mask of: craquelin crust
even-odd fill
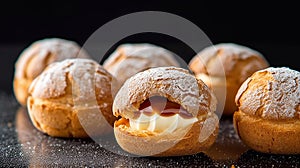
[[[235,99],[236,103],[240,110],[250,115],[255,115],[266,119],[283,120],[297,118],[299,119],[300,107],[300,84],[299,86],[300,73],[294,70],[289,69],[284,67],[280,68],[275,68],[271,67],[256,72],[243,83],[238,91]]]
[[[113,101],[114,91],[112,85],[116,84],[116,79],[99,65],[98,63],[89,59],[81,59],[67,59],[63,61],[53,63],[35,79],[30,86],[29,90],[28,105],[27,105],[31,120],[36,128],[43,132],[55,137],[76,137],[81,138],[88,137],[88,135],[100,135],[112,131],[112,125],[116,118],[112,114],[111,110]],[[100,115],[102,112],[103,116]]]

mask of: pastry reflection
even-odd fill
[[[207,156],[203,153],[197,153],[199,154],[182,156],[164,157],[134,157],[122,156],[118,157],[118,158],[112,166],[113,167],[209,167],[213,165],[213,160]]]
[[[29,117],[27,109],[23,107],[20,107],[17,112],[15,120],[17,137],[22,150],[29,163],[29,167],[68,167],[75,166],[88,165],[92,167],[101,167],[104,165],[112,165],[117,159],[120,156],[107,150],[101,146],[105,146],[104,141],[102,145],[95,143],[92,139],[84,138],[86,139],[68,138],[55,138],[41,132],[34,127]],[[108,146],[112,144],[107,142]]]
[[[40,167],[60,165],[65,166],[89,164],[87,165],[113,165],[113,167],[121,167],[162,166],[168,167],[172,166],[177,167],[182,165],[187,166],[196,166],[194,165],[210,166],[219,162],[220,161],[235,161],[239,162],[245,160],[251,156],[254,154],[246,152],[249,149],[237,138],[230,120],[221,121],[220,133],[215,144],[212,147],[206,154],[202,153],[194,155],[171,157],[131,157],[127,156],[123,153],[116,152],[117,145],[111,145],[112,141],[106,144],[111,146],[110,150],[106,150],[105,143],[99,145],[92,140],[88,139],[73,139],[53,138],[37,130],[32,124],[28,115],[26,108],[20,107],[17,112],[15,122],[16,120],[16,130],[19,142],[24,153],[28,159],[30,166],[28,167]]]
[[[247,146],[243,144],[234,130],[231,120],[228,118],[222,118],[220,122],[220,131],[216,141],[210,149],[206,152],[205,152],[208,156],[214,160],[219,161],[235,161],[244,153],[250,149]]]
[[[49,136],[41,132],[34,127],[30,119],[26,108],[20,107],[17,112],[15,120],[16,124],[16,129],[18,140],[25,155],[28,159],[29,167],[46,167],[58,165],[61,166],[66,166],[74,164],[72,163],[82,162],[86,160],[85,155],[91,150],[86,150],[84,149],[91,146],[85,146],[88,144],[94,144],[87,139],[81,140],[72,139],[54,138]],[[82,157],[78,156],[82,155]]]
[[[30,163],[36,161],[33,161],[36,155],[41,155],[44,153],[44,149],[42,141],[42,139],[40,139],[41,135],[39,135],[39,132],[37,132],[31,123],[27,113],[27,111],[25,107],[20,107],[17,112],[15,121],[16,123],[16,130],[18,138],[18,140],[21,145],[23,151]]]
[[[16,120],[16,130],[19,142],[24,153],[28,159],[30,166],[38,166],[42,163],[39,161],[45,161],[47,156],[47,146],[46,142],[47,140],[46,135],[45,135],[37,130],[35,128],[32,124],[29,118],[27,111],[27,109],[23,107],[20,107],[17,112],[15,122]]]

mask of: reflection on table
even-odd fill
[[[100,145],[91,139],[79,139],[53,138],[37,130],[32,124],[28,115],[26,108],[20,107],[17,112],[15,120],[16,132],[16,136],[21,147],[21,149],[29,163],[28,167],[68,167],[73,166],[86,167],[153,167],[157,166],[166,167],[194,167],[192,166],[201,167],[230,167],[231,165],[240,166],[246,165],[246,167],[256,166],[269,167],[276,165],[282,166],[291,165],[300,165],[299,155],[276,155],[264,154],[250,150],[240,140],[235,133],[230,119],[220,120],[220,131],[216,142],[208,152],[188,156],[168,157],[132,157],[121,155],[106,149],[104,145]],[[118,148],[118,146],[111,146],[110,149]],[[113,144],[108,142],[108,145]]]
[[[221,119],[220,123],[220,127],[219,134],[216,141],[213,145],[213,146],[205,153],[214,160],[223,161],[229,161],[227,160],[235,161],[244,153],[250,149],[245,145],[243,143],[239,138],[237,134],[234,129],[233,125],[229,117],[225,118],[227,119]]]

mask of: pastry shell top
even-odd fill
[[[96,62],[92,60],[88,59],[82,59],[79,58],[75,59],[67,59],[63,61],[59,62],[55,62],[51,64],[44,70],[42,74],[37,77],[31,84],[29,90],[30,95],[34,98],[47,99],[55,101],[55,99],[61,101],[63,97],[68,105],[74,105],[74,102],[81,103],[87,103],[92,102],[96,98],[97,102],[101,102],[104,104],[99,104],[99,106],[107,106],[102,102],[107,102],[112,101],[112,95],[114,95],[114,83],[118,88],[116,81],[113,76],[106,71],[103,67]]]
[[[246,114],[254,116],[258,116],[267,119],[283,120],[288,119],[300,119],[300,72],[285,67],[277,68],[271,67],[256,72],[243,83],[240,88],[236,96],[235,101],[240,111],[244,112]]]
[[[161,47],[151,44],[143,43],[138,44],[123,44],[118,47],[108,58],[103,64],[104,68],[118,79],[122,84],[130,77],[138,72],[139,72],[152,67],[173,66],[179,67],[180,66],[171,52]]]
[[[151,68],[142,72],[138,73],[127,80],[118,92],[116,96],[115,100],[113,104],[113,112],[115,116],[121,116],[125,118],[133,118],[135,112],[139,110],[140,104],[150,97],[156,95],[166,97],[170,101],[174,102],[182,106],[190,113],[195,117],[199,118],[204,117],[216,111],[216,105],[217,101],[214,95],[207,86],[202,81],[197,79],[185,69],[174,67],[157,67],[155,68]]]
[[[266,59],[262,55],[262,54],[254,50],[244,46],[232,43],[219,43],[221,44],[214,45],[206,48],[200,52],[190,61],[189,66],[196,75],[200,73],[204,73],[213,76],[224,76],[224,72],[227,79],[233,78],[238,79],[242,82],[250,75],[251,75],[254,69],[262,69],[268,67],[269,65]]]
[[[76,43],[72,41],[58,38],[49,38],[37,41],[32,44],[22,52],[17,61],[15,65],[15,78],[21,78],[33,80],[37,76],[51,63],[57,61],[61,61],[68,58],[90,58],[90,56]]]

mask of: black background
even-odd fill
[[[287,66],[296,70],[300,70],[298,62],[300,44],[299,40],[300,36],[299,29],[300,14],[296,4],[281,2],[273,2],[266,4],[251,1],[247,2],[243,1],[239,2],[198,1],[198,3],[193,3],[186,1],[171,1],[167,2],[143,1],[102,1],[97,2],[82,1],[60,2],[50,1],[28,2],[9,1],[0,3],[0,52],[1,60],[0,64],[1,68],[0,75],[0,89],[11,94],[14,68],[14,64],[19,55],[22,50],[33,42],[40,39],[50,37],[58,37],[73,40],[82,45],[89,36],[101,26],[107,22],[120,16],[134,12],[149,10],[170,12],[186,18],[200,27],[207,35],[213,43],[228,42],[236,43],[248,46],[261,52],[266,58],[272,66]],[[188,47],[177,40],[167,36],[155,34],[144,34],[130,37],[122,41],[125,42],[152,42],[163,46],[171,50],[179,55],[187,61],[195,54]],[[180,45],[175,47],[165,45],[168,43],[174,43]]]

